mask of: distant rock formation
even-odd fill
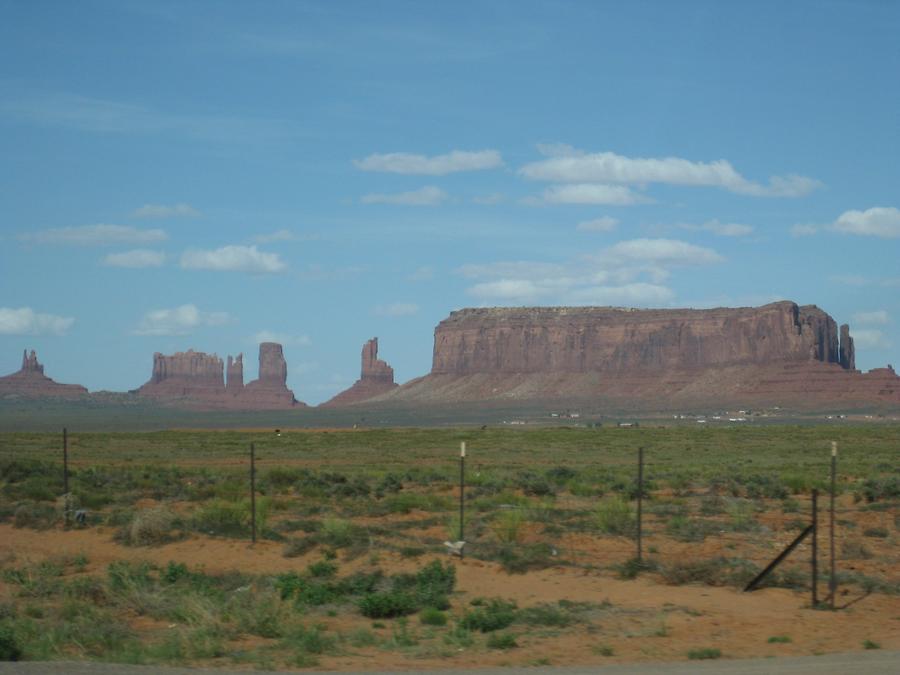
[[[276,408],[289,407],[298,404],[292,392],[286,387],[287,367],[283,354],[282,345],[271,342],[264,342],[259,345],[259,379],[249,382],[245,387],[240,399],[252,402],[253,407],[264,408]]]
[[[848,323],[840,326],[840,363],[843,368],[847,370],[855,370],[855,351],[853,338],[850,336]]]
[[[855,370],[855,350],[848,326],[839,327],[829,315],[817,307],[785,301],[754,308],[646,310],[599,307],[554,307],[466,309],[454,312],[436,327],[431,374],[405,384],[383,400],[398,403],[552,400],[605,400],[644,406],[697,403],[713,405],[741,401],[799,404],[808,407],[840,401],[900,403],[900,379],[888,368],[861,374]]]
[[[349,405],[370,399],[395,389],[398,385],[394,381],[394,375],[393,368],[384,361],[377,358],[378,354],[378,338],[374,337],[363,345],[361,357],[361,377],[349,388],[321,405],[328,407],[333,407]]]
[[[242,353],[233,359],[230,355],[227,357],[226,380],[225,386],[226,391],[234,395],[239,395],[244,388],[243,373]]]
[[[244,385],[242,355],[227,358],[227,381],[224,376],[224,363],[218,356],[190,350],[172,355],[154,354],[152,378],[135,392],[139,395],[149,397],[165,402],[179,401],[196,408],[265,409],[280,409],[307,405],[297,401],[286,385],[287,368],[281,345],[274,343],[262,343],[259,348],[260,378]]]
[[[5,397],[16,396],[26,398],[39,398],[50,397],[73,398],[88,395],[88,391],[85,387],[75,384],[60,384],[44,375],[44,366],[38,362],[34,349],[29,353],[24,349],[21,369],[17,372],[0,378],[0,396]]]
[[[432,374],[547,373],[621,373],[716,366],[755,365],[814,360],[830,363],[840,363],[838,330],[833,319],[815,306],[800,307],[790,302],[778,302],[758,308],[695,310],[642,310],[592,307],[466,309],[454,312],[436,327]]]

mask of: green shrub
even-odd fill
[[[307,568],[308,573],[313,577],[327,579],[335,578],[338,568],[337,564],[326,560],[323,560],[310,564]]]
[[[530,570],[547,568],[560,564],[553,547],[545,543],[539,542],[531,544],[503,545],[497,552],[496,557],[507,573],[524,573]]]
[[[322,522],[319,538],[321,542],[337,549],[351,546],[359,535],[351,522],[346,520],[335,518],[325,518]]]
[[[504,650],[518,647],[515,635],[507,633],[494,633],[489,636],[487,640],[486,646],[491,649],[497,649]]]
[[[688,652],[688,658],[692,660],[700,660],[717,659],[721,657],[721,651],[717,648],[700,648],[696,649],[693,649]]]
[[[882,527],[871,527],[863,530],[863,535],[867,537],[876,538],[887,538],[889,533],[887,529]]]
[[[691,583],[701,583],[713,586],[734,585],[743,585],[749,582],[758,572],[759,568],[747,559],[718,557],[709,559],[697,560],[677,560],[660,566],[658,570],[665,582],[669,584],[676,585]]]
[[[466,612],[460,620],[460,626],[468,630],[476,630],[484,633],[499,630],[507,627],[515,621],[517,612],[515,602],[494,598],[484,604]]]
[[[447,615],[442,611],[432,607],[427,607],[419,614],[419,619],[422,624],[436,626],[443,626],[447,624]]]
[[[191,523],[194,528],[207,534],[227,536],[247,536],[250,519],[248,505],[243,502],[234,502],[221,499],[215,499],[202,505],[192,514]]]
[[[871,640],[867,639],[862,642],[864,649],[869,650],[873,650],[882,648],[880,644]]]
[[[633,537],[636,530],[636,520],[634,512],[630,504],[620,497],[609,497],[599,503],[596,513],[596,523],[599,530],[604,533],[619,536]]]
[[[5,623],[0,623],[0,661],[18,661],[22,655],[22,650],[12,625]]]
[[[855,539],[848,539],[841,543],[841,554],[843,559],[854,560],[861,560],[870,559],[874,556],[871,551],[863,542]]]
[[[284,545],[282,552],[282,556],[289,558],[301,556],[314,548],[318,542],[314,535],[309,537],[289,539]]]
[[[524,494],[539,497],[552,495],[555,493],[554,486],[544,477],[530,471],[519,472],[516,481],[517,485],[522,489]]]
[[[19,528],[47,529],[53,526],[59,517],[56,508],[52,505],[29,502],[21,504],[16,507],[13,516],[13,523],[14,527]]]
[[[785,635],[779,635],[775,636],[772,636],[768,638],[767,642],[771,644],[787,644],[792,642],[792,640],[789,636]]]
[[[418,609],[416,601],[412,594],[401,591],[389,591],[391,592],[374,593],[366,594],[359,603],[359,609],[364,616],[371,618],[389,618],[403,616],[414,613]]]
[[[517,621],[525,624],[558,627],[563,627],[571,625],[576,619],[571,612],[564,611],[560,607],[549,604],[541,604],[535,606],[523,609],[518,612]]]
[[[172,531],[177,519],[174,513],[164,506],[160,506],[139,511],[134,514],[130,524],[121,532],[117,538],[125,543],[135,546],[146,546],[157,545],[171,541],[175,538]]]
[[[519,543],[522,527],[525,522],[525,518],[521,511],[515,510],[507,510],[501,512],[495,519],[492,525],[492,529],[499,541],[506,544]]]

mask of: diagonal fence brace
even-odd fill
[[[814,529],[814,525],[810,524],[761,572],[743,588],[745,593],[753,590],[804,540]]]

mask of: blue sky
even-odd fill
[[[434,326],[452,310],[467,306],[588,304],[646,307],[747,306],[783,299],[818,305],[852,328],[861,369],[900,363],[900,9],[894,2],[714,2],[143,2],[123,0],[67,2],[0,0],[0,373],[17,370],[23,348],[36,348],[51,377],[96,389],[134,389],[149,378],[153,353],[186,350],[245,355],[247,380],[255,375],[257,341],[268,338],[284,342],[294,394],[313,404],[328,398],[357,379],[361,344],[374,335],[401,382],[429,372]]]

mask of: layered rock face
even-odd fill
[[[816,360],[828,363],[840,363],[838,328],[832,318],[815,306],[800,307],[789,302],[780,302],[757,308],[697,310],[639,310],[608,308],[555,308],[467,309],[454,312],[436,327],[432,374],[519,373],[621,373],[732,365],[769,365],[775,363]]]
[[[242,354],[238,354],[234,359],[230,354],[227,358],[226,375],[226,381],[225,386],[227,391],[236,395],[240,393],[244,388]]]
[[[227,382],[224,376],[224,365],[222,359],[217,356],[191,350],[170,355],[154,354],[153,374],[150,380],[136,391],[137,394],[163,400],[183,400],[196,407],[248,409],[272,409],[289,408],[295,405],[306,405],[297,401],[286,385],[287,368],[281,345],[274,343],[261,343],[260,348],[260,378],[244,385],[242,353],[235,358],[227,356]]]
[[[848,325],[840,327],[821,309],[785,301],[754,308],[647,310],[595,307],[582,307],[465,309],[453,313],[436,327],[431,374],[408,383],[389,396],[390,400],[429,403],[480,401],[542,400],[605,401],[624,406],[723,405],[729,402],[768,403],[810,407],[839,402],[900,402],[900,378],[887,368],[862,374],[855,370],[855,350]]]
[[[38,362],[34,349],[29,353],[24,349],[21,369],[17,372],[0,378],[0,396],[19,396],[27,398],[59,397],[66,398],[73,398],[87,395],[88,391],[85,387],[75,384],[60,384],[44,375],[44,366]]]
[[[155,392],[163,392],[184,396],[216,392],[224,389],[223,362],[218,356],[189,350],[185,352],[179,352],[173,355],[164,355],[160,353],[154,353],[152,375],[150,381],[139,390],[151,389]]]
[[[283,354],[282,345],[270,342],[259,344],[259,379],[249,382],[244,388],[242,399],[252,400],[259,407],[270,407],[274,408],[289,407],[297,403],[292,391],[286,387],[287,367]]]
[[[340,393],[322,405],[327,406],[337,406],[348,405],[367,400],[391,391],[398,386],[394,381],[394,370],[385,361],[378,359],[378,337],[368,340],[363,346],[361,357],[361,377],[350,388]]]

